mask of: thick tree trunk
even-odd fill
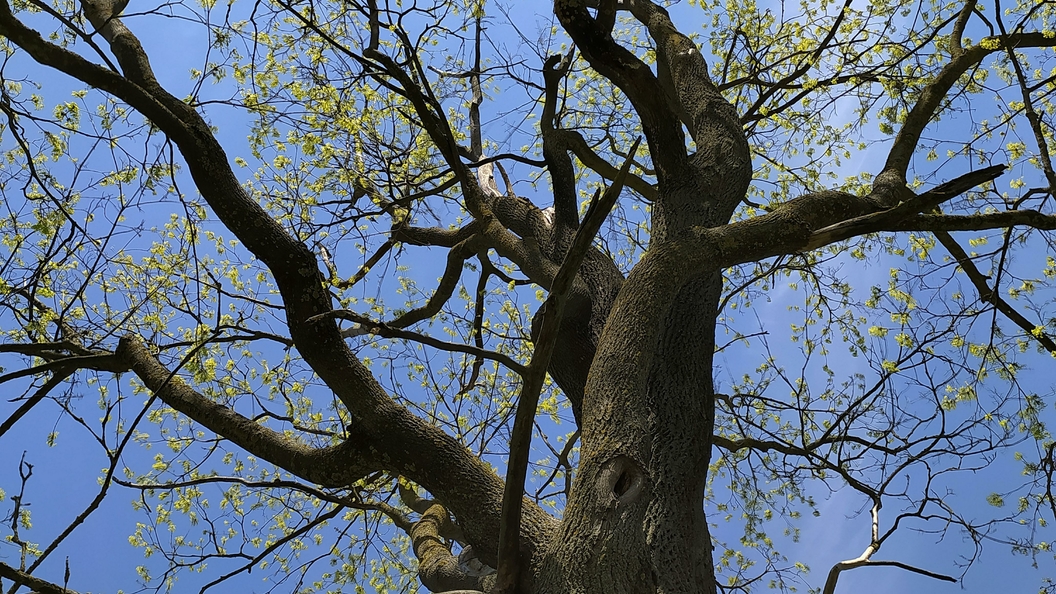
[[[751,176],[749,149],[736,112],[709,81],[703,58],[691,41],[675,31],[664,11],[647,2],[630,8],[656,41],[658,77],[610,38],[601,11],[595,21],[578,2],[556,2],[555,12],[593,67],[625,91],[641,117],[658,179],[658,195],[654,204],[650,250],[622,286],[603,331],[588,378],[583,400],[581,465],[562,522],[538,567],[538,592],[679,592],[699,594],[715,592],[715,578],[703,497],[710,457],[714,414],[712,372],[715,323],[722,284],[719,266],[703,266],[687,277],[683,263],[661,247],[689,236],[692,230],[724,225],[745,195]],[[687,155],[682,122],[692,135],[698,152]],[[655,93],[661,81],[670,93]]]
[[[713,406],[712,366],[715,322],[721,291],[721,272],[705,270],[680,286],[671,284],[680,263],[661,254],[646,256],[624,284],[610,314],[589,375],[583,403],[582,462],[560,529],[546,551],[536,579],[539,592],[711,592],[715,591],[711,541],[704,510],[703,496],[712,446]],[[742,144],[717,160],[689,162],[676,190],[661,195],[656,212],[660,233],[654,237],[654,246],[678,237],[691,227],[712,227],[725,223],[748,186],[747,146]]]

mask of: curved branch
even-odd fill
[[[594,70],[614,83],[630,100],[640,118],[660,184],[675,180],[687,158],[685,138],[681,128],[681,119],[671,109],[663,93],[656,93],[659,83],[648,66],[628,50],[614,41],[607,26],[594,19],[587,10],[587,0],[554,0],[554,13]],[[637,4],[649,0],[635,0]]]
[[[435,503],[430,505],[415,524],[410,533],[414,554],[419,559],[418,575],[423,585],[433,592],[448,592],[454,590],[465,590],[488,591],[494,580],[493,575],[470,571],[460,566],[458,559],[452,554],[440,533],[442,528],[448,520],[448,512],[442,505]]]
[[[125,336],[120,340],[116,353],[148,388],[167,405],[249,452],[307,480],[330,487],[341,487],[351,484],[379,468],[379,463],[371,453],[367,442],[361,438],[352,437],[338,445],[320,449],[311,448],[252,420],[198,393],[158,362],[137,337]],[[353,435],[360,433],[353,430]]]
[[[889,171],[897,175],[903,183],[911,160],[924,129],[931,121],[942,102],[959,79],[970,68],[978,64],[987,56],[1002,49],[1020,47],[1049,47],[1056,46],[1056,38],[1047,37],[1044,33],[1021,33],[995,39],[990,37],[982,41],[996,41],[996,44],[982,44],[964,49],[955,55],[951,60],[923,90],[917,101],[906,117],[904,124],[897,134],[884,167],[884,171]]]
[[[447,265],[437,288],[424,306],[409,311],[399,316],[387,325],[396,328],[405,328],[423,320],[431,318],[438,313],[451,297],[460,280],[465,261],[477,253],[481,247],[482,237],[478,235],[473,235],[450,249],[447,256]]]

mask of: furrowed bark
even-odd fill
[[[503,520],[500,532],[499,570],[496,591],[500,594],[514,594],[519,590],[529,592],[531,585],[528,572],[522,572],[522,567],[531,562],[531,557],[522,553],[515,535],[519,533],[524,496],[524,487],[529,461],[531,438],[538,401],[549,364],[559,335],[568,293],[598,231],[623,189],[623,182],[639,146],[640,139],[634,143],[615,183],[603,193],[596,193],[582,223],[569,248],[547,299],[540,311],[543,315],[539,336],[528,372],[524,376],[510,442],[510,456],[503,505]]]
[[[631,5],[636,17],[646,23],[657,42],[658,60],[695,132],[698,152],[687,158],[681,134],[669,131],[680,122],[662,95],[655,92],[655,78],[633,56],[629,58],[588,15],[582,2],[555,2],[555,12],[594,68],[618,84],[631,99],[643,123],[660,181],[654,208],[651,247],[623,285],[601,337],[584,395],[581,464],[561,529],[552,544],[540,579],[543,584],[585,592],[714,592],[710,537],[703,509],[703,492],[710,458],[713,409],[711,368],[716,310],[722,286],[719,263],[701,263],[688,269],[674,259],[652,257],[701,226],[709,228],[724,225],[745,195],[751,174],[748,146],[736,112],[708,80],[704,60],[691,41],[673,29],[662,8],[636,1]],[[679,137],[677,148],[658,145],[658,141]]]

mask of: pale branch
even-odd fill
[[[550,243],[552,232],[551,223],[546,213],[528,199],[521,197],[515,196],[510,198],[504,197],[492,201],[491,206],[495,216],[502,226],[520,237],[537,245],[545,246]],[[558,198],[555,189],[555,200]],[[557,207],[555,201],[555,216]]]
[[[350,336],[373,334],[386,338],[402,339],[421,343],[443,351],[464,353],[485,359],[497,361],[522,376],[528,371],[525,367],[506,355],[467,344],[442,341],[433,337],[410,331],[388,324],[376,321],[351,310],[334,310],[328,313],[308,320],[307,323],[315,323],[328,318],[343,319],[354,322],[359,326],[356,330],[349,332]]]
[[[8,579],[14,583],[16,587],[20,585],[30,588],[37,594],[78,594],[74,590],[70,590],[64,586],[38,578],[28,573],[15,568],[0,561],[0,578]]]
[[[862,567],[875,567],[892,566],[928,577],[956,584],[956,578],[909,565],[905,563],[896,561],[870,561],[866,555],[872,556],[868,548],[863,555],[864,559],[860,558],[841,562],[836,564],[830,569],[822,594],[835,594],[835,589],[840,573],[846,570]]]
[[[477,182],[488,200],[493,203],[503,197],[503,193],[499,190],[494,173],[495,168],[493,163],[488,163],[478,167],[476,172]]]
[[[603,193],[596,193],[591,203],[555,278],[543,307],[543,319],[528,372],[524,377],[510,439],[510,450],[499,538],[498,572],[496,594],[513,594],[517,591],[522,565],[530,562],[519,546],[520,527],[533,424],[543,383],[560,329],[561,319],[568,296],[584,258],[590,249],[594,238],[623,189],[623,181],[630,168],[640,142],[640,137],[633,145],[614,183]]]
[[[821,594],[835,594],[835,590],[840,573],[846,570],[862,567],[875,566],[873,567],[892,566],[940,580],[956,583],[956,578],[922,569],[897,561],[873,561],[872,557],[880,548],[883,539],[879,536],[879,516],[880,504],[875,500],[871,510],[871,542],[859,557],[837,563],[831,568]]]
[[[1056,355],[1056,341],[1044,331],[1044,326],[1032,323],[1022,314],[1001,297],[996,287],[991,288],[986,277],[981,272],[969,256],[947,231],[933,231],[939,241],[950,253],[967,275],[975,288],[981,301],[989,303],[1024,331],[1025,335],[1035,340],[1051,354]]]

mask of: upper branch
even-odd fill
[[[676,29],[667,12],[649,1],[636,1],[631,4],[632,14],[647,27],[656,44],[658,70],[669,78],[679,111],[685,114],[686,123],[697,146],[698,152],[713,152],[716,158],[730,152],[744,164],[748,162],[748,146],[740,120],[733,106],[723,98],[709,76],[706,61],[694,42]]]
[[[896,137],[883,170],[896,174],[904,184],[909,165],[924,129],[935,115],[941,104],[961,76],[987,56],[1004,48],[1027,47],[1049,47],[1056,46],[1056,39],[1039,32],[1033,33],[1019,33],[997,38],[998,44],[982,44],[963,49],[955,53],[951,60],[925,88],[908,114],[902,127]]]
[[[680,118],[671,109],[663,94],[656,92],[659,82],[648,66],[631,52],[614,41],[611,36],[611,26],[593,18],[587,10],[588,0],[554,0],[554,13],[594,70],[612,82],[627,95],[641,120],[660,183],[672,180],[677,175],[687,156]]]

